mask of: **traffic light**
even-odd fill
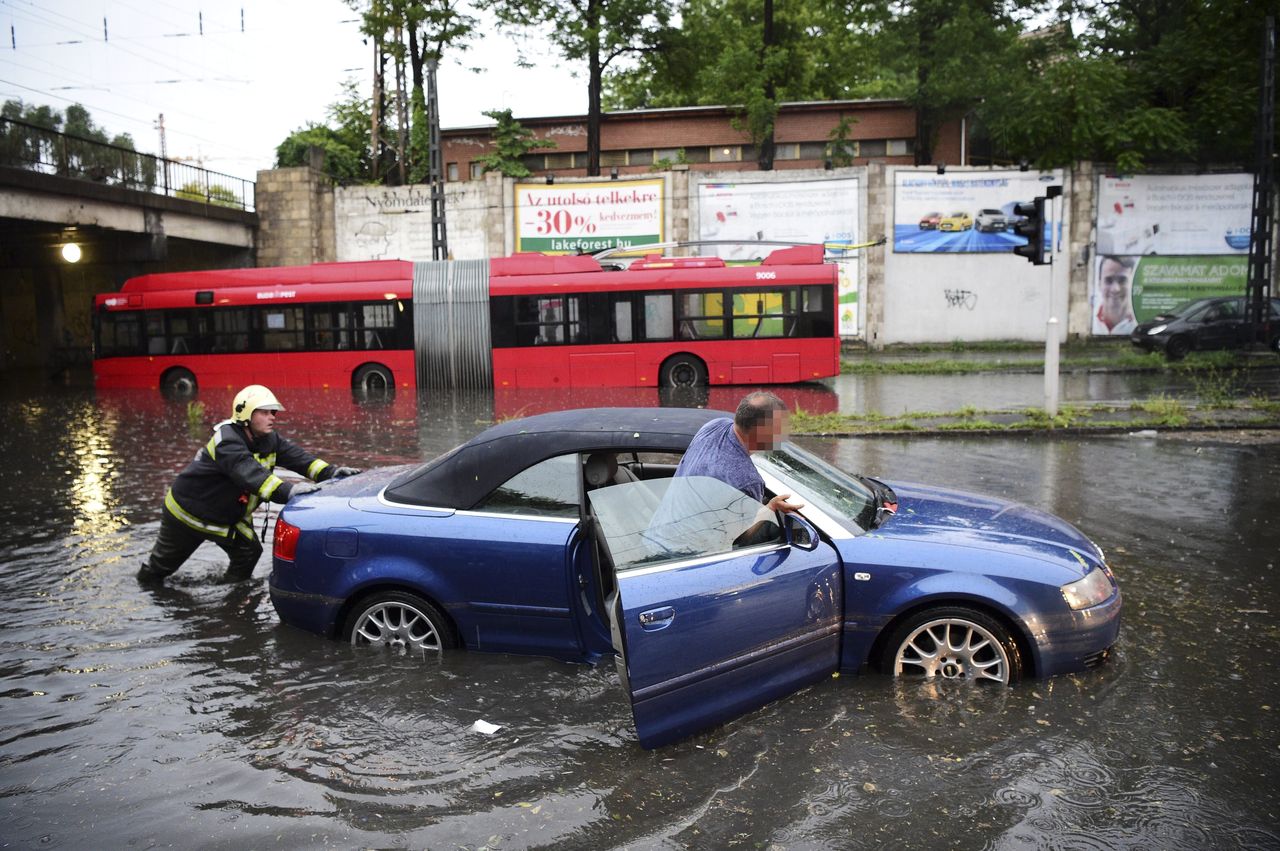
[[[1018,202],[1014,208],[1014,214],[1019,217],[1014,227],[1015,233],[1028,239],[1026,245],[1013,247],[1014,253],[1026,258],[1035,265],[1044,265],[1048,263],[1044,233],[1045,227],[1045,196],[1038,196],[1031,202]]]

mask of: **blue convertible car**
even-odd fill
[[[283,622],[349,642],[429,653],[451,648],[546,655],[588,663],[615,655],[643,747],[656,747],[748,711],[833,673],[876,669],[896,675],[1007,683],[1092,668],[1104,661],[1117,636],[1122,597],[1099,548],[1064,520],[1023,505],[958,491],[851,476],[792,444],[753,457],[770,493],[789,493],[806,504],[801,512],[759,521],[760,505],[717,479],[671,476],[697,428],[722,413],[688,409],[598,409],[560,412],[505,422],[424,465],[380,469],[328,484],[287,504],[277,523],[269,592]]]

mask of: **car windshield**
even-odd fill
[[[799,498],[812,502],[855,534],[861,534],[874,525],[878,505],[875,492],[867,483],[834,467],[812,454],[791,443],[784,443],[780,448],[755,457],[760,464],[776,475],[796,484]]]
[[[1162,314],[1170,317],[1181,317],[1189,314],[1206,306],[1209,301],[1202,299],[1196,299],[1182,302],[1172,309]]]

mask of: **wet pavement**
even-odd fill
[[[1105,549],[1126,595],[1125,620],[1113,660],[1099,671],[1000,690],[901,685],[881,676],[834,678],[707,733],[652,753],[639,749],[615,671],[546,660],[459,652],[434,661],[371,655],[280,626],[265,592],[266,556],[251,583],[218,585],[223,555],[204,546],[164,590],[144,591],[131,578],[157,532],[159,499],[230,399],[210,394],[203,414],[142,394],[96,395],[88,389],[7,390],[1,396],[0,483],[0,847],[821,848],[1280,849],[1280,629],[1280,522],[1280,443],[1117,436],[890,437],[800,440],[842,467],[902,481],[928,481],[1013,498],[1047,509],[1078,525]],[[281,431],[332,460],[362,466],[405,462],[446,449],[498,418],[566,400],[462,396],[358,406],[342,396],[282,391]],[[860,404],[943,410],[948,386],[894,381],[873,390],[846,377],[809,393],[854,412]],[[987,376],[962,404],[1039,404],[1015,376]],[[502,726],[492,737],[469,731],[477,718]]]

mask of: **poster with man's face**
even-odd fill
[[[1127,335],[1139,324],[1169,312],[1182,303],[1201,298],[1244,294],[1247,269],[1247,257],[1214,255],[1176,256],[1100,255],[1092,270],[1091,297],[1091,333],[1098,336]]]

